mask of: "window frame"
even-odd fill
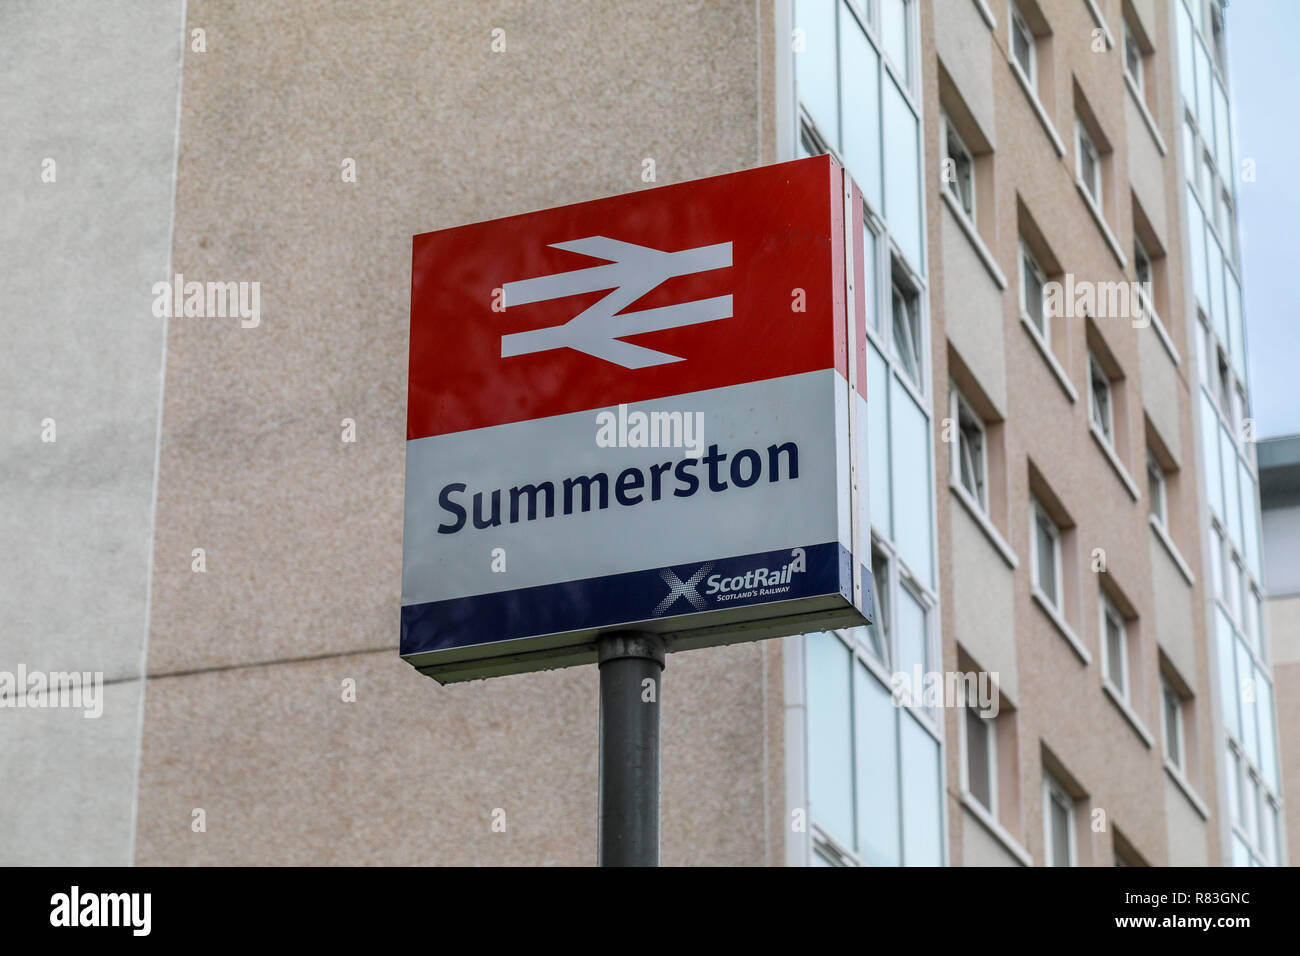
[[[1100,154],[1082,121],[1076,114],[1076,134],[1075,143],[1076,160],[1075,167],[1076,175],[1095,205],[1100,208],[1103,201]],[[1091,181],[1084,176],[1083,161],[1085,150],[1092,163],[1092,174]]]
[[[1021,316],[1033,327],[1049,350],[1051,346],[1051,317],[1046,307],[1046,299],[1044,291],[1047,281],[1045,273],[1021,236],[1019,240],[1019,299]],[[1028,310],[1027,293],[1025,282],[1026,268],[1031,272],[1038,284],[1039,293],[1038,319]]]
[[[941,128],[943,140],[941,151],[941,161],[951,160],[954,145],[964,159],[967,172],[966,183],[966,197],[962,196],[960,175],[956,175],[953,181],[945,181],[944,187],[973,226],[976,222],[976,212],[977,208],[974,154],[966,145],[946,112],[941,112]],[[961,168],[959,163],[953,160],[955,172]]]
[[[1087,392],[1090,425],[1098,431],[1110,447],[1114,448],[1114,390],[1111,380],[1093,351],[1089,349],[1087,354],[1089,371]],[[1104,423],[1097,421],[1097,394],[1096,385],[1098,378],[1104,385]]]
[[[1148,446],[1147,453],[1147,466],[1149,509],[1148,513],[1154,518],[1163,529],[1168,529],[1168,514],[1167,485],[1164,468]]]
[[[911,290],[898,278],[896,270],[891,267],[890,284],[890,346],[898,365],[911,381],[918,393],[922,395],[926,394],[924,357],[925,345],[920,312],[921,305],[920,296],[915,290]],[[900,347],[897,323],[897,301],[902,301],[907,343],[913,354],[909,357],[904,355]]]
[[[973,690],[967,685],[968,693],[959,725],[962,760],[961,767],[963,792],[982,807],[995,821],[999,816],[997,741],[997,717],[985,718],[978,713],[978,702],[970,699]],[[970,764],[971,756],[969,723],[972,719],[978,722],[985,736],[986,772],[988,781],[989,799],[987,806],[970,787]]]
[[[1029,82],[1031,89],[1037,90],[1036,37],[1023,16],[1015,0],[1008,0],[1009,6],[1008,22],[1009,26],[1009,51],[1013,60]],[[1016,52],[1016,37],[1018,29],[1024,34],[1027,50],[1027,64],[1021,62]]]
[[[1055,778],[1050,772],[1044,770],[1042,794],[1043,802],[1044,837],[1044,866],[1057,866],[1054,856],[1054,842],[1052,838],[1052,823],[1051,804],[1054,797],[1065,807],[1066,812],[1067,850],[1069,858],[1064,865],[1070,868],[1077,865],[1077,851],[1075,829],[1075,799]]]
[[[988,515],[988,443],[987,428],[983,420],[955,383],[950,382],[949,413],[955,429],[954,454],[950,455],[950,475],[967,493],[983,514]],[[972,476],[976,483],[976,490],[968,488],[964,480],[962,455],[965,444],[966,430],[962,424],[963,413],[970,420],[979,436],[978,473]]]
[[[1135,33],[1126,17],[1123,22],[1124,66],[1125,73],[1132,81],[1136,90],[1140,94],[1145,94],[1143,67],[1143,51]],[[1130,69],[1129,57],[1130,43],[1135,54],[1134,58],[1136,69]]]
[[[1035,496],[1030,497],[1030,535],[1031,585],[1049,604],[1058,614],[1064,615],[1064,593],[1062,548],[1060,527]],[[1048,536],[1052,541],[1052,558],[1054,592],[1048,592],[1042,585],[1040,570],[1038,531],[1040,520],[1045,521],[1048,529]]]
[[[1127,705],[1132,703],[1131,671],[1130,673],[1127,623],[1111,599],[1102,591],[1099,598],[1099,616],[1102,674],[1103,680]],[[1107,626],[1113,623],[1118,633],[1120,685],[1116,685],[1111,675],[1111,664],[1110,633]]]
[[[1186,774],[1186,751],[1183,706],[1185,702],[1183,697],[1169,680],[1162,675],[1161,680],[1161,725],[1162,747],[1165,759],[1181,774]],[[1169,743],[1170,729],[1170,717],[1171,711],[1173,718],[1172,728],[1176,753],[1170,753]]]

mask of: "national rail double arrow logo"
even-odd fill
[[[599,236],[554,243],[550,247],[605,260],[609,264],[504,283],[503,302],[505,308],[607,289],[613,291],[562,325],[503,335],[501,341],[502,358],[568,348],[628,369],[640,369],[684,360],[682,358],[619,340],[628,336],[730,318],[734,312],[731,294],[657,308],[625,313],[621,311],[670,278],[732,266],[732,243],[728,242],[670,252]]]

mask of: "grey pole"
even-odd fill
[[[660,708],[665,652],[664,639],[650,632],[628,631],[602,635],[598,640],[600,687],[598,857],[598,866],[659,866],[660,764]]]

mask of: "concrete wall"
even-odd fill
[[[130,862],[142,691],[140,679],[146,633],[155,464],[166,320],[152,315],[151,285],[168,277],[182,33],[181,0],[123,0],[107,12],[94,0],[13,0],[0,5],[0,170],[0,259],[0,338],[0,502],[0,670],[100,672],[106,683],[102,716],[91,720],[71,710],[14,710],[0,718],[0,864],[122,865]],[[54,442],[43,442],[44,419],[54,419]],[[42,180],[46,159],[54,160],[52,183]]]
[[[653,158],[659,185],[756,165],[762,156],[760,90],[772,52],[760,50],[759,26],[770,36],[771,10],[750,0],[703,4],[399,2],[362,8],[343,0],[315,3],[310,12],[252,1],[190,0],[188,26],[206,28],[207,53],[186,55],[173,258],[176,271],[200,280],[260,281],[262,321],[256,329],[223,319],[179,319],[169,328],[136,863],[593,863],[595,846],[597,676],[594,667],[443,688],[417,675],[397,658],[410,242],[414,233],[645,187],[642,160]],[[664,683],[664,862],[754,865],[781,860],[783,801],[779,712],[764,681],[780,678],[779,647],[773,643],[671,656]],[[207,573],[191,572],[193,548],[206,549]],[[357,443],[341,442],[342,419],[356,421]],[[346,158],[356,160],[356,184],[340,177]],[[205,810],[206,832],[191,831],[196,808]],[[506,832],[490,829],[497,809],[505,811]],[[357,700],[342,700],[347,678],[356,681]],[[497,28],[504,31],[505,51],[491,49]]]

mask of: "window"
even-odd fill
[[[888,669],[891,663],[890,646],[890,637],[892,630],[890,624],[889,583],[889,570],[888,560],[878,548],[872,547],[872,573],[874,585],[873,600],[874,623],[868,626],[867,631],[869,641],[876,658]]]
[[[1042,597],[1059,612],[1063,611],[1060,537],[1059,529],[1053,520],[1036,500],[1031,500],[1031,537],[1033,584]]]
[[[1084,126],[1081,120],[1076,119],[1076,172],[1083,185],[1095,203],[1101,204],[1101,169],[1098,152]]]
[[[982,421],[964,397],[954,388],[951,393],[950,413],[955,429],[955,452],[953,456],[953,476],[981,509],[987,511],[988,506],[986,488],[987,480],[986,435]]]
[[[880,32],[885,53],[894,65],[905,85],[911,85],[910,55],[911,13],[911,0],[880,0],[881,23]]]
[[[1138,92],[1143,93],[1142,52],[1136,36],[1129,24],[1125,20],[1124,32],[1125,70]]]
[[[973,163],[971,154],[949,122],[945,119],[943,128],[945,132],[945,149],[948,163],[944,173],[948,190],[969,219],[973,222],[975,217]]]
[[[1232,228],[1231,200],[1226,190],[1218,190],[1215,216],[1216,226],[1225,237],[1235,232]]]
[[[1010,6],[1010,18],[1011,46],[1014,59],[1028,80],[1031,88],[1035,88],[1037,78],[1036,74],[1035,49],[1034,37],[1016,5],[1013,1]]]
[[[1092,425],[1101,432],[1108,444],[1113,444],[1113,416],[1111,384],[1100,364],[1093,354],[1089,351],[1089,396],[1090,418]]]
[[[922,388],[921,361],[922,356],[918,298],[915,293],[904,289],[896,279],[892,285],[891,298],[892,328],[894,349],[899,362],[917,387]]]
[[[1135,237],[1134,242],[1134,265],[1136,278],[1141,288],[1141,292],[1150,302],[1152,277],[1151,262],[1140,240]]]
[[[970,795],[992,815],[997,817],[996,779],[997,775],[996,750],[996,719],[981,716],[978,704],[969,700],[965,712],[964,724],[966,788]]]
[[[1152,452],[1148,449],[1147,464],[1149,512],[1163,527],[1167,527],[1167,507],[1165,474],[1162,466]]]
[[[1181,696],[1169,681],[1162,679],[1162,714],[1164,734],[1164,744],[1165,758],[1180,772],[1185,772],[1184,737],[1182,723],[1182,712],[1183,702]]]
[[[1214,54],[1219,69],[1226,74],[1226,60],[1224,27],[1222,11],[1217,2],[1211,2],[1212,35]]]
[[[1100,613],[1103,651],[1105,662],[1103,672],[1112,689],[1125,701],[1129,698],[1128,662],[1125,621],[1108,597],[1102,594],[1100,600],[1101,609]]]
[[[1044,295],[1045,275],[1022,240],[1020,249],[1021,271],[1021,296],[1020,303],[1022,316],[1026,318],[1040,334],[1044,341],[1050,345],[1051,337],[1050,318],[1045,307]]]
[[[1074,801],[1063,787],[1049,775],[1044,775],[1044,809],[1045,862],[1046,866],[1075,866],[1074,809]]]

